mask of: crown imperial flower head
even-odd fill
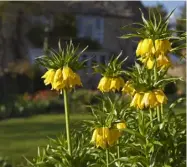
[[[59,40],[59,52],[53,50],[49,50],[49,55],[47,56],[42,56],[36,59],[39,64],[47,68],[49,70],[41,77],[45,79],[44,81],[45,85],[47,85],[51,84],[52,88],[52,89],[62,92],[63,89],[70,90],[71,90],[77,86],[82,86],[81,80],[79,75],[75,72],[78,70],[84,67],[84,62],[88,60],[86,60],[82,62],[78,62],[79,58],[84,51],[87,47],[82,50],[82,51],[78,53],[78,47],[76,48],[75,49],[71,40],[64,50],[62,50],[61,45]]]
[[[96,128],[93,133],[91,141],[91,143],[95,143],[96,147],[100,147],[104,149],[108,148],[108,147],[113,145],[118,139],[121,135],[122,134],[118,131],[120,130],[114,129],[110,129],[107,127],[103,127],[99,128]]]
[[[118,91],[123,87],[124,83],[124,82],[123,78],[119,77],[112,77],[114,78],[110,77],[102,77],[98,85],[98,89],[102,92],[106,92],[113,91],[113,92]]]
[[[134,96],[132,100],[130,105],[131,107],[135,107],[139,109],[149,108],[153,108],[157,106],[162,104],[167,103],[167,98],[163,91],[160,89],[155,89],[155,90],[144,92],[138,93],[137,92]]]

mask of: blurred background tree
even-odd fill
[[[185,33],[186,29],[186,5],[180,7],[180,12],[181,10],[179,17],[176,21],[176,29],[179,31],[184,31]]]

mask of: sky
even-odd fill
[[[185,0],[181,1],[170,1],[172,0],[168,1],[159,0],[155,1],[144,1],[142,0],[143,5],[146,6],[154,6],[158,3],[163,4],[165,8],[168,12],[172,11],[173,9],[177,7],[176,12],[175,10],[174,14],[176,18],[180,13],[180,7],[185,5],[186,0],[185,2]]]

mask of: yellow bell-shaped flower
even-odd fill
[[[167,103],[167,99],[168,100],[166,96],[162,90],[160,89],[156,89],[158,90],[154,90],[154,93],[158,102],[161,104]]]
[[[44,82],[45,85],[53,84],[55,74],[55,70],[54,69],[50,69],[40,78],[44,78],[45,79]]]
[[[126,128],[126,124],[124,120],[120,121],[120,122],[115,124],[115,125],[118,130],[122,130]]]
[[[164,55],[165,54],[160,54],[157,59],[157,67],[163,68],[167,68],[167,67],[171,66],[171,62],[168,56]]]
[[[118,91],[123,87],[124,83],[124,82],[123,78],[119,77],[115,77],[117,78],[111,78],[110,91],[111,89],[114,93],[116,90]]]
[[[158,105],[158,102],[154,93],[155,92],[150,92],[149,95],[149,99],[148,97],[149,102],[149,106],[152,108]]]
[[[107,141],[108,141],[108,145],[111,146],[113,146],[116,141],[117,143],[117,141],[121,135],[120,131],[117,129],[110,129],[110,134]]]
[[[167,102],[167,97],[165,95],[162,90],[158,89],[155,90],[146,92],[145,91],[143,98],[141,102],[141,105],[145,107],[145,108],[150,107],[148,108],[153,108],[159,105]]]
[[[105,77],[101,78],[101,79],[99,83],[97,88],[102,92],[109,92],[110,90],[111,80],[112,79],[108,77]]]
[[[80,76],[72,71],[72,69],[66,66],[67,67],[64,67],[62,71],[63,77],[64,82],[66,90],[67,89],[71,89],[77,85],[80,86],[82,86],[81,79],[80,81]]]
[[[58,91],[64,88],[65,86],[63,78],[62,69],[58,69],[55,74],[54,79],[54,81],[52,85],[52,89],[54,89]]]
[[[153,57],[149,57],[147,61],[147,67],[148,69],[152,69],[153,68],[155,63],[155,59]]]
[[[167,40],[161,40],[157,39],[156,41],[155,39],[155,46],[156,52],[157,54],[164,53],[164,54],[170,51],[171,49],[171,43]]]
[[[161,55],[160,53],[158,57],[156,57],[156,64],[157,68],[163,69],[168,67],[171,66],[171,62],[168,56],[167,56],[162,53]],[[142,57],[138,59],[143,63],[147,65],[145,66],[149,69],[152,69],[154,66],[155,62],[155,58],[152,56],[148,56],[150,57]]]
[[[122,90],[123,93],[126,93],[132,96],[133,96],[136,91],[133,87],[131,83],[129,82],[131,81],[127,81],[124,86]]]
[[[102,127],[100,128],[96,128],[93,133],[91,141],[91,143],[93,143],[97,146],[95,147],[100,147],[104,149],[106,149],[108,147],[113,145],[118,139],[121,135],[120,131],[117,129],[110,129],[107,127]]]
[[[136,50],[136,55],[138,56],[142,55],[142,46],[143,40],[139,40],[141,41],[139,42]]]
[[[143,93],[141,92],[139,93],[135,93],[135,94],[130,104],[131,107],[135,107],[139,109],[143,109],[144,107],[144,106],[141,102],[143,98]]]
[[[141,56],[144,56],[146,54],[151,54],[152,53],[153,43],[152,39],[144,39],[141,45]]]
[[[96,147],[100,147],[104,149],[106,149],[108,145],[108,139],[110,135],[110,131],[109,128],[105,127],[101,127],[103,128],[96,128],[93,133],[91,141],[93,143],[95,143]]]

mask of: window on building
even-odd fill
[[[96,16],[80,16],[80,15],[76,17],[77,36],[81,38],[85,38],[83,37],[89,38],[93,40],[95,40],[101,44],[103,44],[104,32],[104,19],[102,17]]]
[[[102,55],[101,58],[101,62],[102,64],[106,64],[106,59],[105,55]]]

